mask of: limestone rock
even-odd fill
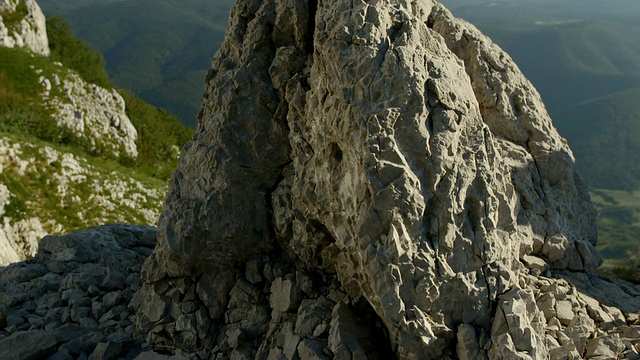
[[[596,250],[595,211],[565,140],[556,132],[539,95],[508,55],[467,22],[457,19],[435,1],[364,1],[240,0],[232,11],[224,43],[213,59],[194,138],[185,148],[171,183],[158,228],[158,246],[144,264],[141,275],[144,283],[135,300],[137,337],[157,347],[204,349],[221,358],[283,358],[333,356],[337,358],[369,357],[419,359],[485,356],[498,359],[545,359],[553,354],[607,356],[606,350],[636,352],[635,345],[615,342],[615,329],[633,324],[639,316],[640,296],[589,272],[602,262]],[[318,319],[309,319],[316,311],[301,306],[317,306]],[[322,308],[333,308],[330,321]]]
[[[12,18],[17,15],[20,19],[9,22],[0,15],[0,46],[12,48],[16,46],[20,47],[24,47],[36,53],[43,55],[48,56],[50,51],[46,32],[45,17],[35,0],[0,0],[0,12],[6,14],[15,14]]]
[[[123,157],[136,158],[138,153],[136,143],[137,131],[126,114],[125,109],[125,102],[121,95],[114,89],[108,90],[94,84],[88,84],[74,72],[70,71],[61,78],[55,75],[54,83],[58,83],[59,91],[66,95],[62,97],[53,97],[48,101],[55,110],[54,116],[59,126],[68,128],[74,136],[82,138],[90,142],[91,150],[111,154],[117,157]],[[45,97],[49,93],[45,85]]]

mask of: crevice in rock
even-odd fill
[[[309,54],[313,54],[314,50],[314,38],[316,23],[316,17],[318,5],[318,0],[308,0],[308,20],[307,24],[308,30],[307,37],[305,45],[305,51]]]

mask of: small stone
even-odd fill
[[[293,332],[290,331],[286,333],[285,338],[283,353],[288,359],[294,359],[299,358],[297,347],[301,340],[301,336]]]
[[[106,308],[111,308],[120,304],[124,303],[126,300],[124,296],[119,292],[111,292],[103,296],[102,301]]]
[[[106,307],[103,303],[97,301],[92,303],[91,312],[93,316],[95,319],[99,319],[107,312],[107,308]]]
[[[254,284],[260,283],[263,279],[261,275],[261,270],[262,264],[261,259],[251,259],[246,264],[245,276],[248,281]]]
[[[163,359],[167,360],[171,357],[163,355],[162,355],[155,352],[151,350],[140,353],[134,360],[163,360]]]
[[[587,341],[586,346],[586,358],[592,358],[598,356],[603,356],[612,359],[618,358],[618,354],[624,349],[624,346],[620,340],[619,336],[616,334],[607,336],[599,337]]]
[[[561,323],[566,326],[570,324],[575,315],[573,311],[571,302],[563,300],[556,302],[556,316]]]
[[[100,288],[98,286],[92,285],[87,289],[87,291],[90,296],[98,296],[101,292]]]
[[[19,326],[25,324],[25,320],[21,317],[16,315],[11,314],[6,317],[6,323],[7,327],[15,326]]]
[[[90,313],[91,309],[88,307],[72,307],[70,312],[71,320],[75,321],[76,323],[80,323],[82,319],[88,317]]]
[[[329,358],[324,352],[327,345],[327,341],[318,339],[303,339],[299,344],[297,350],[298,354],[301,360],[329,360]]]
[[[116,270],[111,270],[103,280],[100,286],[104,289],[108,291],[122,290],[125,286],[126,280],[125,276],[120,272]]]
[[[301,299],[301,293],[296,284],[292,279],[287,278],[285,279],[278,277],[273,282],[271,286],[271,294],[269,300],[272,308],[284,312],[297,307]]]
[[[112,360],[116,359],[122,350],[122,343],[111,341],[105,342],[101,342],[97,344],[93,354],[95,360]]]
[[[62,301],[67,303],[71,306],[70,301],[75,300],[77,300],[81,299],[85,297],[85,295],[83,291],[79,289],[68,289],[70,290],[66,290],[62,291],[61,295],[61,299]]]
[[[73,358],[67,349],[63,347],[59,351],[52,355],[47,358],[46,360],[73,360]]]
[[[58,274],[63,274],[67,271],[67,267],[65,263],[60,261],[48,261],[46,264],[47,269],[52,272]]]
[[[27,318],[29,325],[34,326],[40,328],[44,327],[45,323],[43,318],[39,316],[31,316]]]

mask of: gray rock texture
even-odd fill
[[[112,359],[133,358],[142,352],[141,345],[132,338],[134,312],[127,307],[134,294],[140,287],[140,271],[142,263],[155,244],[155,228],[120,224],[92,228],[62,236],[48,236],[42,239],[34,259],[0,268],[0,359],[43,359],[51,356],[55,359],[75,359],[92,356],[96,359]],[[109,284],[107,280],[119,276],[125,279],[117,285]]]
[[[53,85],[45,76],[41,76],[40,81],[43,85],[43,97],[54,110],[53,116],[59,126],[68,128],[73,136],[83,139],[90,143],[89,149],[121,158],[136,158],[138,154],[136,142],[138,134],[125,111],[125,102],[121,95],[114,89],[108,90],[94,84],[88,84],[70,69],[66,74],[53,74]],[[57,91],[65,96],[49,96]]]
[[[455,18],[434,1],[348,1],[240,0],[232,11],[226,39],[213,61],[194,139],[186,147],[173,178],[158,229],[158,246],[142,268],[143,287],[136,298],[138,335],[153,346],[204,349],[223,358],[397,358],[406,359],[453,358],[536,359],[565,356],[599,356],[637,352],[638,337],[617,338],[624,327],[637,329],[640,295],[636,286],[608,282],[589,272],[602,262],[596,250],[595,212],[565,140],[557,134],[539,96],[508,55],[468,23]]]
[[[48,40],[46,32],[45,17],[35,0],[0,0],[0,45],[11,48],[16,47],[24,47],[36,53],[47,56],[50,52]],[[19,19],[8,21],[2,17],[3,14],[16,13],[20,14]]]
[[[187,359],[637,359],[640,346],[640,286],[606,279],[591,272],[602,262],[594,247],[596,241],[595,212],[566,143],[557,133],[536,91],[505,53],[474,28],[432,1],[240,0],[232,11],[225,41],[213,60],[195,136],[182,153],[158,224],[157,241],[154,228],[114,225],[41,240],[35,258],[0,270],[0,358]]]

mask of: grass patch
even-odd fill
[[[4,162],[0,182],[6,185],[12,195],[10,203],[5,206],[5,215],[15,220],[34,217],[40,219],[46,232],[54,234],[64,233],[107,223],[124,222],[135,224],[150,224],[145,212],[159,214],[166,189],[166,182],[150,177],[136,169],[122,166],[117,161],[90,157],[75,148],[63,145],[56,145],[35,139],[12,134],[0,133],[0,138],[11,144],[20,144],[18,155],[19,160]],[[26,167],[19,163],[27,161]]]
[[[628,257],[628,253],[640,245],[640,191],[630,191],[599,189],[595,189],[591,191],[591,196],[598,212],[598,249],[603,255],[604,259],[616,260],[620,261]]]

